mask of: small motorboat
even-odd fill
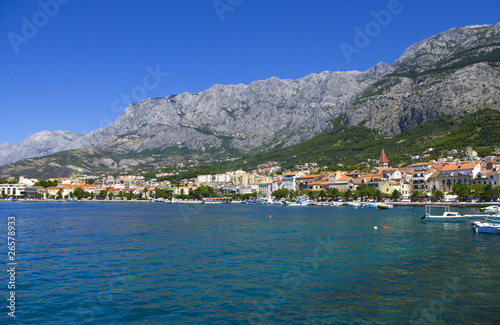
[[[388,204],[381,202],[376,202],[374,203],[366,203],[365,202],[364,207],[368,208],[385,209],[393,208],[394,206],[390,204]]]
[[[460,215],[460,213],[456,212],[451,212],[449,207],[445,207],[445,212],[441,215],[432,215],[430,211],[431,207],[432,206],[426,206],[425,209],[425,215],[420,220],[427,221],[450,222],[460,222],[464,221],[468,219],[468,215]]]
[[[484,208],[479,209],[479,211],[485,213],[490,214],[494,214],[500,212],[500,206],[496,205],[491,205],[493,206],[488,206]]]
[[[361,204],[360,203],[356,201],[351,201],[353,202],[347,202],[347,206],[354,207],[356,208],[361,206]]]
[[[493,223],[477,221],[471,221],[471,228],[472,228],[474,232],[478,233],[499,234],[500,234],[500,223]]]
[[[287,206],[306,206],[311,205],[312,201],[310,200],[304,200],[306,201],[290,202],[284,202],[284,205]]]
[[[488,220],[493,222],[500,223],[500,213],[497,213],[493,214],[486,218],[488,219]]]

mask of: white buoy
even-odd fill
[[[377,226],[374,226],[374,229],[377,229]]]

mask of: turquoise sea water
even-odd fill
[[[7,217],[16,216],[16,319],[9,318],[7,306],[9,273],[0,272],[0,291],[4,301],[0,323],[39,324],[381,324],[500,324],[500,235],[474,234],[466,223],[425,223],[420,221],[424,208],[402,207],[386,210],[322,207],[298,207],[235,205],[193,205],[153,203],[48,203],[0,202],[0,235],[3,269],[7,269]],[[454,209],[462,213],[469,212],[464,209]]]

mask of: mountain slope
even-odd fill
[[[0,165],[6,164],[26,158],[45,156],[65,150],[67,146],[81,138],[83,135],[66,131],[43,131],[38,133],[34,134],[17,144],[13,145],[6,143],[0,143]]]
[[[94,132],[79,140],[75,147],[86,147],[103,146],[109,150],[138,151],[155,148],[178,146],[204,150],[211,147],[223,147],[227,149],[236,149],[244,152],[263,147],[285,146],[303,141],[329,129],[328,121],[342,114],[356,97],[377,80],[376,76],[387,72],[387,65],[381,64],[365,72],[323,72],[319,74],[312,74],[297,80],[281,80],[275,77],[265,80],[252,82],[248,85],[216,85],[206,91],[194,94],[184,93],[163,98],[149,99],[130,105],[117,120],[105,129]]]
[[[408,48],[399,59],[391,65],[393,71],[371,86],[350,108],[347,115],[349,125],[356,125],[364,120],[366,127],[380,130],[384,134],[396,134],[412,128],[424,122],[431,121],[444,114],[456,115],[473,112],[484,107],[500,109],[500,23],[492,26],[473,26],[453,29],[422,41]]]
[[[291,166],[308,162],[316,162],[324,167],[340,163],[347,165],[354,165],[373,160],[372,166],[377,164],[383,148],[392,166],[399,166],[414,163],[412,156],[421,156],[420,162],[447,156],[446,152],[453,149],[464,150],[467,146],[471,146],[482,156],[491,155],[494,148],[500,147],[500,110],[483,109],[475,113],[458,116],[444,115],[431,122],[422,124],[416,127],[391,137],[384,136],[362,124],[350,127],[343,116],[332,121],[332,130],[296,145],[243,157],[237,161],[207,166],[201,166],[202,169],[219,171],[242,168],[251,169],[264,162],[277,161],[285,165]]]
[[[184,170],[204,170],[212,173],[216,173],[239,169],[250,170],[265,162],[276,161],[287,167],[308,162],[316,162],[323,166],[334,166],[339,162],[346,166],[360,164],[372,160],[371,165],[376,165],[383,148],[392,166],[404,165],[418,161],[427,161],[445,156],[447,151],[453,149],[464,150],[466,146],[471,146],[482,156],[490,155],[493,149],[500,147],[500,110],[483,109],[475,113],[458,116],[445,115],[431,122],[423,124],[392,137],[383,136],[376,131],[361,124],[354,126],[347,125],[345,117],[341,116],[332,121],[331,131],[319,135],[311,139],[292,146],[246,156],[234,161],[214,162],[208,164],[185,166]],[[156,172],[172,169],[157,169],[158,165],[174,166],[178,162],[184,162],[197,157],[196,152],[185,148],[176,148],[163,152],[147,152],[145,156],[151,156],[150,160],[146,159],[124,159],[120,156],[116,157],[116,162],[108,158],[101,158],[104,153],[98,149],[83,149],[58,153],[49,156],[29,159],[5,166],[0,167],[0,180],[10,176],[25,176],[41,178],[56,177],[67,177],[77,170],[83,173],[92,172],[96,174],[140,171],[148,173],[154,177]],[[419,160],[411,160],[414,155],[423,157]],[[165,161],[166,156],[173,160]]]
[[[77,155],[79,160],[92,159],[85,164],[91,166],[114,167],[133,164],[147,159],[166,163],[185,158],[197,160],[239,157],[245,154],[290,146],[307,140],[332,129],[331,120],[343,115],[348,126],[362,125],[383,135],[395,135],[447,114],[453,116],[474,112],[483,108],[500,109],[500,23],[491,25],[456,28],[422,41],[410,47],[391,65],[380,63],[366,72],[325,72],[310,75],[297,80],[284,80],[273,78],[253,82],[248,85],[216,85],[203,92],[194,94],[184,93],[163,98],[151,98],[131,105],[108,127],[85,135],[63,140],[54,135],[54,141],[41,142],[36,152],[28,141],[27,150],[24,143],[5,149],[0,148],[0,164],[12,162],[22,157],[59,151],[87,148]]]

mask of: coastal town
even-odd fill
[[[208,197],[229,197],[238,199],[259,198],[276,199],[306,197],[317,200],[330,199],[355,199],[360,197],[378,200],[390,199],[404,202],[430,200],[464,201],[479,200],[486,201],[495,200],[499,193],[500,175],[500,159],[495,156],[480,158],[472,148],[468,147],[465,151],[451,150],[446,158],[416,163],[403,167],[391,167],[383,149],[377,164],[367,170],[342,170],[341,163],[336,171],[324,170],[315,163],[298,164],[293,170],[282,170],[278,163],[270,162],[260,165],[258,169],[250,171],[237,170],[219,174],[208,174],[172,182],[167,179],[175,173],[157,173],[155,178],[147,179],[143,176],[135,175],[106,176],[84,175],[67,178],[54,178],[42,180],[21,177],[17,180],[11,179],[0,183],[0,197],[5,200],[29,199],[58,200],[69,199],[104,200],[201,199]]]

